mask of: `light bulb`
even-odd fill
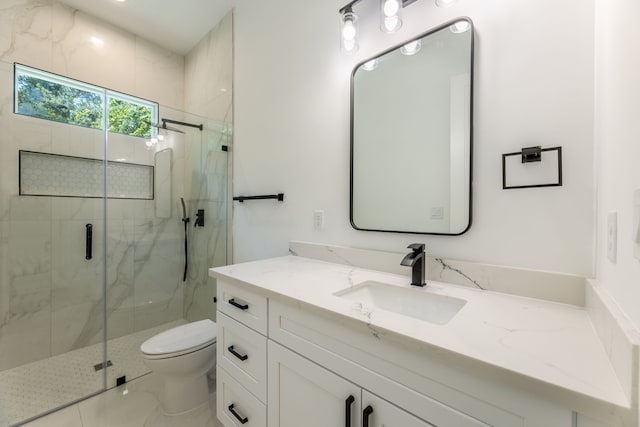
[[[447,7],[451,5],[457,1],[458,0],[436,0],[435,3],[438,7]]]
[[[420,49],[421,47],[421,40],[416,40],[409,42],[402,46],[400,50],[401,53],[408,56],[416,54]]]
[[[341,19],[341,47],[344,52],[348,53],[352,53],[358,50],[357,37],[358,27],[357,29],[358,17],[351,10],[347,10],[342,14]]]
[[[342,36],[344,40],[354,40],[356,36],[356,30],[354,24],[350,21],[346,21],[344,24],[342,31]]]
[[[397,31],[401,28],[402,24],[399,14],[401,6],[400,0],[380,0],[380,21],[381,19],[380,27],[381,31],[387,33],[392,33]]]
[[[383,0],[383,3],[382,10],[385,16],[388,17],[394,16],[398,14],[400,7],[399,1],[397,0]]]
[[[383,32],[390,33],[397,31],[401,26],[401,21],[399,17],[395,16],[391,17],[386,17],[384,18],[382,28]]]

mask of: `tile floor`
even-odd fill
[[[103,344],[97,344],[91,346],[0,372],[0,427],[12,425],[73,401],[102,390],[104,371],[95,371],[93,366],[103,360]],[[107,346],[108,358],[113,364],[107,371],[107,388],[114,387],[116,378],[125,375],[130,380],[149,373],[142,360],[139,349],[142,342],[160,332],[185,323],[185,320],[177,320],[149,329],[108,341]]]
[[[174,416],[167,416],[163,414],[159,401],[162,391],[162,384],[157,375],[151,373],[101,394],[24,425],[24,427],[223,427],[216,418],[215,399],[215,381],[210,381],[210,398],[209,403],[182,415]]]

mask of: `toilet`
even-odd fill
[[[217,325],[209,319],[205,319],[173,328],[158,334],[144,342],[140,347],[145,365],[162,379],[164,383],[164,393],[161,402],[165,413],[169,416],[191,411],[209,400],[207,373],[215,365],[216,351]]]

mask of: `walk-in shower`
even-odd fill
[[[0,62],[0,173],[0,427],[14,425],[82,399],[148,372],[140,357],[139,344],[160,331],[185,322],[215,317],[215,282],[207,276],[207,268],[228,264],[229,165],[230,161],[231,129],[230,124],[159,105],[157,120],[159,138],[133,136],[13,113],[14,64]],[[184,226],[201,211],[207,214],[202,226]]]

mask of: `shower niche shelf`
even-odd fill
[[[19,150],[19,195],[26,196],[78,197],[85,198],[102,198],[104,194],[104,160],[21,150]],[[120,162],[108,161],[106,173],[107,179],[107,197],[115,199],[135,199],[152,200],[154,196],[154,166]]]

